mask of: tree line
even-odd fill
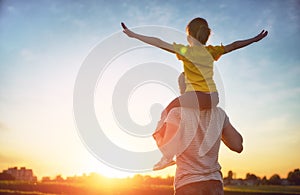
[[[64,178],[60,175],[58,175],[52,179],[49,177],[43,177],[40,182],[66,182],[70,183],[75,182],[79,183],[92,181],[108,181],[116,183],[130,183],[138,185],[173,185],[174,176],[169,176],[165,178],[159,177],[153,177],[149,175],[140,175],[138,174],[132,177],[124,178],[107,178],[101,175],[95,173],[91,173],[90,175],[75,176]],[[236,179],[232,176],[234,175],[232,171],[229,171],[227,177],[224,178],[224,184],[227,185],[300,185],[300,172],[299,168],[289,172],[286,178],[282,178],[277,174],[272,175],[269,179],[265,177],[261,178],[255,175],[256,174],[247,173],[245,179]],[[17,180],[13,176],[3,171],[0,175],[0,180],[12,181]]]
[[[268,180],[266,176],[265,176],[262,178],[259,177],[254,174],[248,173],[246,175],[245,179],[237,179],[233,178],[233,172],[231,171],[228,172],[228,176],[224,178],[224,184],[227,185],[300,185],[300,170],[298,169],[293,170],[295,171],[290,171],[287,176],[287,178],[281,178],[280,175],[276,174],[273,174]]]

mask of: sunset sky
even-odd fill
[[[73,92],[77,76],[84,61],[93,49],[111,36],[118,36],[127,43],[136,43],[121,34],[120,22],[124,22],[130,27],[159,26],[171,28],[183,33],[188,22],[195,17],[204,17],[213,31],[209,43],[214,45],[227,44],[237,40],[253,37],[264,29],[269,31],[269,35],[263,40],[248,47],[223,56],[215,64],[221,77],[224,94],[221,105],[226,111],[232,123],[244,137],[244,151],[240,154],[233,153],[222,144],[220,154],[220,161],[224,175],[231,169],[239,177],[244,178],[247,173],[270,177],[274,172],[285,178],[288,172],[300,167],[300,157],[299,153],[300,143],[300,35],[300,0],[279,0],[179,1],[65,1],[53,0],[31,1],[1,0],[0,6],[0,170],[15,166],[32,168],[37,177],[61,175],[65,176],[93,172],[112,177],[122,177],[134,174],[116,169],[98,160],[83,142],[77,129],[73,111]],[[116,89],[113,84],[119,80],[121,74],[132,67],[132,63],[146,63],[145,59],[170,65],[180,73],[182,66],[175,56],[154,48],[147,48],[116,60],[110,66],[120,65],[120,69],[113,67],[106,77],[107,88],[95,89],[95,109],[99,122],[103,121],[102,114],[106,115],[104,128],[108,137],[129,150],[149,151],[156,148],[151,136],[144,138],[126,136],[122,139],[124,133],[119,130],[113,117],[109,117],[109,109],[102,110],[100,99]],[[180,92],[170,90],[157,82],[152,84],[143,85],[132,91],[128,101],[130,116],[138,123],[149,123],[150,105],[157,102],[165,106]],[[162,171],[145,173],[156,175],[174,175],[175,166]],[[108,50],[119,47],[122,43],[109,45]],[[105,90],[105,95],[101,95],[100,90]],[[109,95],[106,100],[110,101]]]

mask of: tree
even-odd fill
[[[45,176],[43,177],[42,178],[42,182],[50,182],[51,181],[50,177],[46,176]]]
[[[228,173],[228,177],[226,177],[230,180],[234,179],[233,178],[233,172],[230,170]]]
[[[274,174],[274,175],[270,177],[269,182],[269,184],[274,185],[280,185],[281,183],[281,179],[279,175],[278,174]]]
[[[261,185],[267,185],[268,184],[268,180],[267,180],[266,176],[264,176],[261,181]]]
[[[295,169],[293,172],[289,172],[288,175],[287,179],[291,184],[296,185],[300,185],[300,171],[299,169]]]
[[[247,173],[246,176],[246,181],[247,181],[249,185],[259,185],[260,181],[260,178],[258,177],[254,174]]]
[[[59,182],[63,182],[64,180],[61,175],[57,175],[54,180],[54,181]]]

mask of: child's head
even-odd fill
[[[202,44],[205,45],[210,35],[210,29],[206,20],[202,18],[196,18],[189,22],[189,23],[186,28],[186,31],[187,35],[192,37],[198,41]],[[189,39],[188,40],[190,43]]]

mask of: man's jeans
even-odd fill
[[[175,191],[174,195],[224,195],[223,186],[223,184],[219,181],[213,180],[209,180],[211,181],[205,181],[192,183],[185,185],[181,187]]]

